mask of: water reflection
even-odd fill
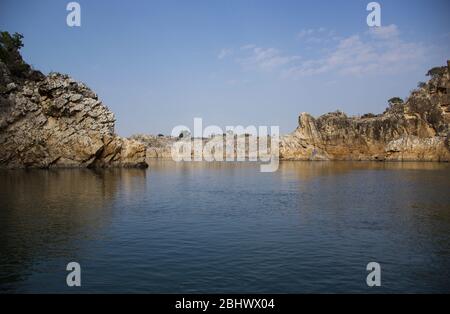
[[[101,237],[103,230],[108,227],[115,213],[112,205],[120,198],[122,203],[145,191],[146,183],[146,171],[138,169],[111,169],[99,170],[77,169],[59,170],[0,170],[0,284],[21,280],[20,276],[27,276],[36,260],[66,257],[73,260],[77,255],[79,240]]]
[[[381,262],[385,274],[382,291],[409,292],[450,292],[450,197],[449,164],[429,163],[327,162],[281,162],[279,172],[261,174],[258,163],[198,162],[175,163],[171,161],[153,160],[149,169],[61,170],[0,171],[0,291],[27,292],[73,292],[65,286],[65,266],[70,261],[81,262],[84,276],[82,292],[306,292],[370,292],[365,285],[365,266],[369,260]]]
[[[331,176],[349,173],[355,171],[362,171],[405,170],[450,170],[450,163],[418,162],[369,162],[361,161],[357,162],[343,161],[318,161],[316,162],[300,161],[295,162],[291,161],[285,161],[280,163],[279,172],[280,170],[281,175],[288,179],[290,176],[294,175],[303,180],[307,180],[319,176]]]

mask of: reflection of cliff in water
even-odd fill
[[[207,161],[176,162],[168,160],[152,158],[149,162],[152,173],[162,172],[164,175],[177,174],[197,176],[207,172],[211,172],[219,176],[224,174],[229,175],[239,175],[244,172],[251,176],[258,175],[269,176],[271,175],[279,177],[283,180],[295,179],[296,180],[306,181],[319,178],[317,177],[343,175],[356,171],[408,170],[412,171],[417,170],[443,170],[450,169],[450,163],[424,162],[387,162],[365,161],[280,161],[278,170],[272,173],[261,174],[259,166],[263,163],[246,161],[240,162],[235,161],[227,162],[205,162]]]
[[[79,241],[90,240],[101,235],[99,231],[109,225],[116,211],[120,209],[114,207],[115,201],[120,198],[122,204],[144,193],[146,184],[146,170],[134,169],[104,169],[100,170],[78,169],[54,170],[0,170],[0,266],[0,288],[5,288],[4,283],[20,280],[19,275],[24,276],[31,272],[34,259],[40,259],[65,258],[74,259],[77,255]],[[94,240],[103,240],[99,238]]]
[[[281,161],[279,167],[279,171],[282,177],[286,179],[293,177],[296,179],[305,180],[315,179],[319,176],[329,176],[344,175],[356,171],[372,171],[395,170],[441,170],[450,169],[450,164],[446,163],[426,162],[381,162],[359,161]]]

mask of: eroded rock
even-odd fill
[[[41,74],[24,74],[19,76],[13,75],[4,60],[0,60],[0,138],[0,166],[13,168],[20,167],[36,167],[40,168],[63,167],[145,167],[146,147],[139,142],[119,137],[114,132],[115,118],[113,113],[100,101],[95,93],[82,83],[76,81],[66,75],[54,73],[45,76]]]
[[[366,115],[362,117],[349,117],[341,112],[328,113],[316,119],[306,113],[302,113],[299,118],[299,125],[294,132],[283,137],[280,144],[281,159],[298,160],[384,160],[407,161],[450,161],[449,141],[450,129],[450,60],[446,67],[442,67],[440,74],[432,77],[428,82],[412,93],[405,103],[395,105],[379,115]]]

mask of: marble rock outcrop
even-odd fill
[[[0,67],[0,167],[15,168],[31,167],[36,168],[67,167],[146,167],[146,147],[140,142],[117,136],[114,131],[115,118],[113,113],[101,102],[96,94],[85,85],[63,74],[51,73],[46,76],[32,68],[23,61],[18,51],[21,46],[11,44],[9,35],[2,33]]]
[[[394,103],[382,114],[377,115],[369,114],[359,117],[349,117],[341,112],[329,113],[316,118],[306,113],[302,113],[299,118],[299,125],[295,131],[283,137],[280,144],[280,158],[290,160],[382,160],[405,161],[450,161],[450,155],[449,139],[450,133],[450,60],[446,66],[434,68],[430,73],[431,79],[426,83],[420,83],[418,88],[414,90],[405,102],[401,101]]]

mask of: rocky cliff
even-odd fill
[[[77,82],[66,75],[52,73],[46,76],[27,65],[18,52],[22,46],[20,34],[10,35],[2,31],[0,41],[0,167],[35,167],[39,168],[60,167],[146,167],[146,147],[140,142],[119,137],[114,132],[115,115],[99,100],[97,95],[84,84]]]
[[[306,113],[302,113],[299,118],[299,125],[294,132],[283,137],[280,144],[280,154],[282,159],[295,160],[384,160],[407,161],[450,161],[449,137],[450,133],[450,60],[446,66],[435,68],[428,73],[431,77],[427,83],[420,83],[405,102],[397,98],[383,114],[377,115],[370,114],[359,117],[349,117],[341,112],[328,113],[316,119]]]

